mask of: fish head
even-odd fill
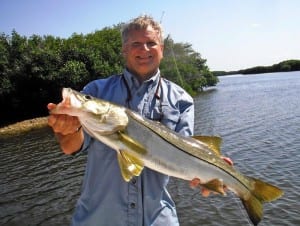
[[[90,95],[84,94],[70,88],[63,88],[62,92],[63,102],[65,102],[70,105],[71,108],[78,110],[82,112],[86,112],[91,113],[97,115],[102,115],[107,114],[108,111],[110,107],[110,103],[105,101],[103,101]]]
[[[128,123],[128,117],[125,111],[125,108],[120,106],[115,105],[109,102],[77,91],[70,88],[63,88],[62,93],[63,100],[56,108],[51,111],[51,113],[56,114],[65,114],[78,117],[83,127],[91,136],[112,134],[113,133],[124,130]]]

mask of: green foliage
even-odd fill
[[[16,31],[12,31],[10,36],[3,34],[0,35],[0,105],[6,107],[1,107],[0,113],[1,117],[0,125],[10,122],[48,114],[46,107],[48,102],[59,102],[61,99],[61,87],[71,87],[80,91],[85,84],[92,80],[106,77],[113,74],[121,73],[123,69],[123,61],[121,53],[121,46],[120,25],[110,28],[106,28],[86,35],[73,33],[71,37],[67,39],[63,39],[49,35],[41,37],[37,35],[33,35],[29,38],[19,35]],[[201,58],[201,55],[193,50],[191,44],[185,43],[175,43],[169,36],[165,41],[165,55],[161,65],[162,75],[182,86],[190,93],[194,95],[205,86],[215,85],[218,81],[209,70],[206,65],[206,60]]]
[[[241,70],[235,71],[231,71],[227,72],[223,71],[218,71],[212,73],[216,76],[226,75],[239,74],[255,74],[266,73],[279,72],[298,71],[300,70],[300,60],[287,60],[271,66],[258,66]]]
[[[0,39],[0,88],[1,86],[0,92],[0,96],[9,93],[12,88],[12,85],[9,76],[9,44],[7,40],[7,36],[5,34],[1,34]]]
[[[169,36],[165,39],[164,46],[164,58],[161,64],[160,68],[163,76],[177,83],[183,87],[192,95],[196,94],[205,87],[210,86],[215,86],[219,80],[211,73],[206,65],[206,60],[202,58],[200,54],[196,52],[192,49],[192,45],[188,43],[175,43]]]
[[[86,70],[86,65],[81,61],[74,60],[70,60],[66,62],[63,67],[60,68],[58,73],[58,77],[61,82],[61,86],[69,85],[68,86],[76,88],[77,84],[80,84],[84,82],[88,79],[89,75],[89,73],[87,69]]]

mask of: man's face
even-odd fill
[[[161,44],[158,33],[149,25],[146,30],[134,30],[130,32],[128,38],[127,42],[123,44],[122,51],[125,58],[126,64],[127,69],[131,72],[138,76],[139,81],[143,81],[149,78],[155,73],[157,72],[160,62],[163,57],[163,44]]]

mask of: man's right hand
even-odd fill
[[[81,125],[77,117],[63,114],[50,114],[48,118],[48,125],[52,128],[55,133],[58,133],[64,135],[72,134],[76,132]],[[49,103],[47,106],[48,110],[50,111],[54,109],[57,105],[52,103]]]
[[[53,130],[56,135],[57,138],[61,148],[65,154],[71,154],[79,150],[81,147],[83,143],[84,137],[81,127],[80,121],[79,121],[78,117],[68,115],[64,114],[54,114],[50,112],[50,114],[48,118],[48,124]],[[51,103],[50,102],[47,106],[48,110],[50,111],[56,108],[57,104]],[[63,105],[64,107],[68,107],[68,103],[62,102],[58,104],[59,105]]]

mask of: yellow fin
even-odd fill
[[[250,219],[254,225],[259,225],[257,224],[261,221],[263,214],[263,209],[262,202],[259,201],[255,196],[251,195],[250,196],[247,200],[241,199],[242,202],[247,212]]]
[[[218,179],[213,179],[213,180],[206,182],[208,183],[202,184],[200,185],[202,186],[209,190],[213,191],[222,195],[226,195],[225,191],[224,190],[223,181]]]
[[[251,178],[254,182],[254,188],[253,192],[255,196],[259,199],[264,202],[269,202],[277,199],[283,195],[283,191],[277,187],[275,186],[260,180],[255,178]]]
[[[118,154],[118,160],[122,176],[125,181],[128,182],[132,179],[133,176],[139,176],[144,167],[144,163],[141,160],[127,152],[121,150]]]
[[[118,134],[119,136],[119,140],[131,150],[139,154],[145,155],[147,152],[143,145],[131,138],[131,137],[127,135],[123,132],[119,132]]]
[[[253,189],[249,192],[251,192],[251,195],[246,198],[241,197],[241,200],[247,212],[250,219],[254,225],[258,225],[258,224],[261,220],[263,216],[263,208],[262,203],[272,201],[282,196],[283,195],[283,191],[277,187],[262,181],[258,179],[253,178],[249,178],[253,183]]]
[[[221,152],[220,147],[221,147],[222,139],[221,137],[213,136],[204,136],[198,135],[200,136],[193,136],[193,138],[200,141],[204,143],[213,151],[219,156],[221,156]]]

